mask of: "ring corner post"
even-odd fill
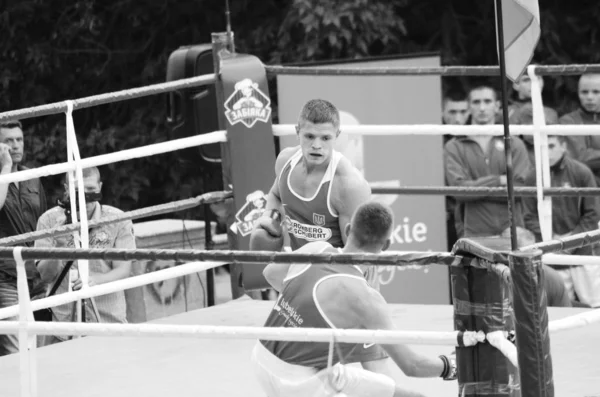
[[[532,251],[512,252],[509,256],[512,284],[516,339],[522,397],[554,397],[553,374],[548,323],[547,301],[544,284],[545,275],[543,270],[541,249]]]
[[[228,237],[231,249],[248,251],[250,234],[253,228],[256,215],[260,215],[264,205],[256,197],[268,194],[275,176],[274,166],[276,158],[275,145],[271,123],[272,108],[264,65],[257,57],[244,54],[234,54],[227,49],[231,44],[227,33],[213,33],[212,38],[217,90],[217,108],[220,128],[227,130],[227,141],[222,144],[222,160],[224,188],[233,190],[233,211],[228,222]],[[251,264],[244,267],[240,264],[231,264],[232,299],[243,296],[246,290],[269,288],[268,284],[262,275],[263,266]]]

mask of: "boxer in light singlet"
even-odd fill
[[[344,229],[356,208],[370,199],[371,191],[369,185],[359,171],[342,155],[334,150],[334,144],[340,132],[340,120],[339,113],[335,106],[326,100],[315,99],[307,102],[301,111],[296,129],[299,142],[299,146],[283,149],[279,155],[275,163],[276,178],[267,198],[265,222],[270,222],[268,210],[276,209],[282,213],[292,250],[296,250],[311,241],[325,241],[336,247],[342,247],[346,239]],[[260,219],[256,227],[261,227]]]
[[[449,380],[456,379],[455,363],[446,356],[431,356],[419,354],[405,346],[396,344],[379,346],[366,343],[338,343],[335,350],[332,369],[328,368],[329,343],[261,340],[257,342],[253,351],[252,361],[259,382],[269,397],[326,396],[341,393],[349,397],[360,396],[422,396],[417,392],[401,387],[389,376],[369,370],[368,363],[389,355],[406,375],[416,377],[442,377]],[[266,278],[280,294],[265,323],[265,327],[304,328],[375,329],[394,330],[395,326],[387,310],[384,298],[365,281],[364,272],[369,266],[321,265],[294,265],[270,264],[264,271]],[[379,203],[369,202],[360,206],[345,231],[348,237],[344,249],[335,248],[325,241],[309,243],[300,248],[297,252],[308,252],[379,253],[389,247],[393,224],[393,214],[389,208]],[[361,363],[363,368],[344,365],[351,363]],[[282,279],[280,270],[283,266],[288,273]]]

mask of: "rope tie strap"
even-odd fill
[[[333,366],[333,359],[334,351],[336,344],[336,340],[335,335],[332,334],[329,344],[328,355],[327,382],[333,391],[333,396],[338,397],[343,397],[347,396],[343,393],[348,381],[345,366],[339,363]]]

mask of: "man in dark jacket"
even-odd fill
[[[552,198],[552,222],[553,238],[557,239],[571,235],[598,229],[598,223],[600,219],[600,203],[597,197],[592,196],[570,197],[561,196]],[[566,140],[564,136],[549,136],[548,141],[548,153],[551,176],[551,187],[597,187],[592,171],[584,164],[568,156]],[[592,265],[585,266],[554,266],[564,280],[571,300],[578,300],[593,307],[600,306],[600,267]],[[542,240],[537,207],[537,197],[525,197],[523,201],[525,209],[525,227],[533,232],[538,242]],[[590,245],[567,252],[571,254],[591,256],[595,255],[596,246]],[[527,178],[528,185],[536,185],[536,175],[534,169]]]
[[[38,218],[47,208],[46,198],[42,184],[38,178],[16,183],[0,184],[0,238],[3,238],[35,231]],[[0,123],[0,176],[27,169],[21,165],[24,153],[23,131],[19,121]],[[0,260],[0,308],[6,307],[18,304],[16,266],[13,260]],[[38,297],[45,292],[45,287],[34,264],[27,262],[27,273],[31,297]],[[18,338],[14,335],[0,335],[0,356],[18,352]],[[33,242],[23,244],[32,247]],[[6,320],[16,321],[16,318],[10,318]]]
[[[507,180],[505,172],[505,151],[503,137],[487,135],[457,137],[445,144],[445,164],[446,178],[449,186],[479,187],[477,186],[493,187],[506,186]],[[464,205],[464,236],[498,236],[509,227],[508,202],[507,197],[457,196],[456,200]],[[490,85],[479,85],[472,88],[469,92],[468,98],[470,112],[473,124],[486,125],[493,125],[499,106],[495,90]],[[515,186],[524,186],[526,177],[530,166],[526,149],[522,141],[518,137],[513,137],[511,143]],[[516,197],[516,205],[514,210],[516,226],[524,226],[521,200]]]
[[[580,108],[563,116],[559,120],[560,124],[570,125],[575,124],[600,125],[600,74],[585,74],[580,77],[578,85],[578,93],[580,104]],[[600,185],[600,136],[596,135],[589,136],[569,136],[567,139],[569,151],[572,157],[584,163],[591,169],[595,176],[597,185]]]

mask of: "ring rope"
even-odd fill
[[[328,67],[304,67],[273,65],[264,65],[267,75],[310,75],[333,76],[378,75],[402,75],[406,76],[417,75],[464,76],[500,76],[500,70],[498,66],[450,66],[428,67],[408,67],[404,66],[388,67],[367,67],[343,68],[327,66]],[[585,73],[596,73],[600,72],[600,64],[576,64],[572,65],[536,65],[532,67],[538,75],[577,75]]]
[[[486,340],[493,346],[501,352],[511,363],[514,367],[518,368],[518,354],[516,346],[508,340],[505,331],[494,331],[486,334]]]
[[[574,329],[583,327],[600,321],[600,309],[593,309],[595,310],[588,311],[567,317],[549,322],[549,330],[551,333],[555,333]]]
[[[403,251],[391,252],[384,254],[298,253],[294,252],[248,251],[224,250],[217,250],[207,251],[203,250],[147,249],[106,249],[96,248],[84,249],[62,248],[35,248],[23,247],[22,255],[27,260],[51,259],[66,260],[87,259],[118,260],[129,261],[134,260],[194,262],[220,262],[243,265],[249,264],[288,263],[322,265],[329,264],[352,265],[368,264],[376,266],[393,266],[409,268],[420,268],[431,265],[450,266],[470,266],[487,269],[492,267],[480,264],[475,258],[459,256],[447,252],[429,253]],[[571,255],[570,264],[575,265],[600,264],[600,262],[588,256]],[[0,247],[0,259],[12,258],[12,247]],[[556,256],[547,261],[544,254],[543,259],[544,263],[554,263],[562,260],[560,256]],[[569,244],[570,248],[575,248],[586,245],[587,244]],[[594,241],[600,240],[599,232],[595,232]],[[564,248],[560,246],[550,248],[560,251],[568,248]],[[493,270],[502,275],[505,270]],[[525,247],[520,250],[530,249]]]
[[[519,251],[540,250],[544,253],[553,253],[573,249],[580,248],[600,242],[600,229],[588,232],[584,232],[554,240],[538,243],[520,248]]]
[[[362,124],[360,125],[345,125],[341,128],[345,134],[368,136],[392,136],[415,135],[431,136],[448,135],[458,136],[471,135],[487,135],[502,136],[504,131],[502,124],[484,125],[450,125],[438,124],[398,125]],[[536,128],[548,135],[559,135],[563,136],[578,135],[600,135],[600,128],[596,125],[567,125],[554,124],[541,127],[530,125],[510,125],[511,135],[534,135]],[[274,136],[291,136],[296,135],[295,125],[291,124],[274,124],[272,127]]]
[[[458,341],[462,337],[470,343],[481,343],[487,339],[487,335],[482,332],[466,331],[402,331],[307,328],[284,328],[241,326],[172,325],[143,323],[138,324],[54,322],[40,322],[0,321],[0,334],[15,334],[23,324],[28,332],[40,335],[64,335],[117,336],[180,337],[226,339],[263,339],[283,341],[316,342],[328,342],[333,335],[338,343],[372,343],[385,344],[400,343],[425,345],[468,346]],[[600,321],[600,308],[561,319],[549,322],[549,332],[556,333],[583,327]],[[465,339],[465,334],[471,334]]]
[[[132,99],[189,88],[213,84],[217,81],[216,74],[206,74],[201,76],[162,83],[96,95],[73,100],[73,105],[74,109],[80,109]],[[67,111],[66,102],[60,102],[8,111],[0,113],[0,122],[5,121],[19,119],[25,119],[35,117],[62,113]]]
[[[56,295],[31,301],[31,307],[33,311],[50,308],[80,300],[86,299],[126,290],[172,279],[196,273],[217,267],[222,266],[223,262],[192,262],[164,269],[103,284],[91,286],[85,289],[70,292]],[[16,316],[19,312],[19,305],[14,305],[0,309],[0,320]]]
[[[96,156],[82,159],[80,163],[83,169],[95,166],[100,166],[137,158],[166,153],[174,151],[203,145],[223,142],[227,142],[226,131],[216,131],[201,135],[166,141],[158,143]],[[75,170],[75,165],[70,163],[65,162],[22,171],[18,171],[10,174],[0,175],[0,184],[8,184],[12,182],[19,182],[42,177],[64,173]]]
[[[177,337],[223,339],[263,339],[285,341],[314,342],[328,342],[333,335],[339,343],[375,343],[386,344],[399,343],[427,345],[459,346],[457,342],[461,335],[461,331],[395,331],[344,329],[302,328],[283,328],[240,326],[173,325],[144,323],[138,324],[53,322],[30,322],[25,325],[26,331],[40,335],[114,336],[167,337]],[[13,334],[18,331],[20,323],[16,321],[1,321],[0,326],[0,334]]]
[[[600,265],[600,257],[596,256],[578,255],[566,255],[560,254],[548,253],[543,255],[543,263],[549,265],[577,266],[578,265]]]
[[[172,260],[181,262],[208,261],[242,264],[249,263],[257,264],[278,263],[295,263],[299,264],[308,263],[316,265],[333,264],[351,265],[362,264],[405,266],[410,265],[469,265],[475,262],[473,258],[457,256],[450,253],[418,252],[411,252],[407,251],[382,254],[363,253],[359,254],[333,253],[313,253],[254,251],[216,250],[211,251],[188,249],[190,250],[159,249],[114,249],[96,248],[84,249],[62,248],[38,248],[22,247],[22,254],[24,259],[55,259],[66,260],[85,259],[124,260]],[[12,247],[0,247],[0,258],[12,259]]]
[[[507,197],[507,189],[504,187],[467,187],[445,186],[441,187],[423,186],[402,186],[400,187],[372,187],[371,189],[373,194],[415,195],[435,195],[458,196],[476,196]],[[566,188],[564,187],[550,187],[542,189],[545,196],[575,197],[586,196],[600,196],[600,188],[596,187],[592,188],[588,187],[583,188],[577,187]],[[537,187],[514,187],[515,196],[537,197]]]
[[[90,221],[87,227],[91,228],[114,223],[176,212],[196,207],[201,205],[221,202],[233,197],[233,193],[229,191],[224,191],[220,192],[210,192],[196,197],[148,207],[126,212],[116,215],[112,215]],[[80,228],[80,223],[73,223],[53,228],[41,230],[4,238],[0,238],[0,246],[5,246],[16,245],[48,237],[66,235]]]

